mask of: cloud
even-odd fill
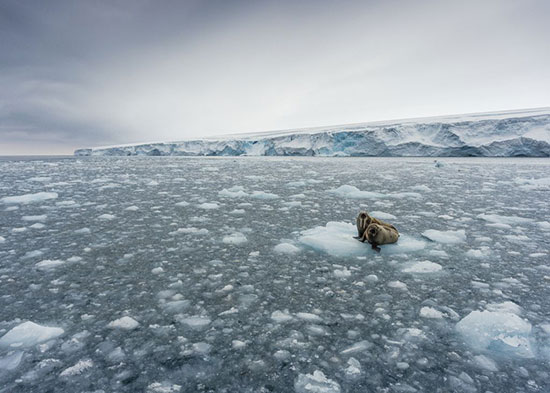
[[[0,154],[8,154],[16,146],[47,146],[45,152],[71,152],[73,148],[121,143],[198,138],[209,135],[466,112],[549,105],[550,59],[546,39],[550,29],[545,21],[550,5],[541,1],[436,2],[432,1],[410,2],[319,1],[291,2],[163,1],[25,2],[6,0],[0,6],[0,72]]]

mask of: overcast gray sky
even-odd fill
[[[282,1],[178,1],[166,0],[56,1],[0,0],[0,154],[71,154],[75,148],[137,142],[178,140],[212,135],[361,122],[399,118],[550,106],[550,2],[545,0],[455,1]]]

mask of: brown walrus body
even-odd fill
[[[390,244],[398,242],[399,235],[398,231],[392,226],[386,226],[374,223],[369,225],[365,233],[367,240],[372,246],[372,248],[379,252],[380,250],[379,245]]]
[[[358,231],[358,239],[363,242],[366,240],[366,231],[370,224],[378,224],[386,227],[391,228],[397,232],[397,229],[393,225],[383,222],[383,221],[370,216],[367,212],[361,211],[356,219],[356,223]]]

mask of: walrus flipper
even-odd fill
[[[376,243],[371,243],[371,245],[372,249],[379,253],[380,253],[381,249]]]

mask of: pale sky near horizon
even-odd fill
[[[550,2],[544,0],[430,1],[286,1],[174,0],[50,1],[0,0],[0,155],[23,154],[71,154],[75,148],[152,141],[170,141],[216,135],[364,122],[391,119],[550,106]]]

